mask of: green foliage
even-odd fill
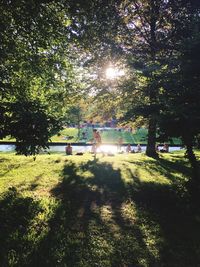
[[[174,44],[172,56],[165,69],[162,82],[163,84],[163,94],[159,100],[162,104],[161,113],[159,118],[160,134],[163,138],[174,136],[181,137],[184,143],[191,151],[190,161],[194,168],[196,168],[195,158],[192,151],[192,147],[194,144],[195,137],[198,136],[200,130],[199,126],[200,120],[199,106],[200,98],[199,90],[198,89],[200,80],[199,63],[200,42],[199,27],[199,6],[191,3],[185,3],[185,7],[180,14],[180,18],[182,18],[182,24],[176,23],[176,27],[177,33],[174,37]],[[196,175],[196,179],[198,179],[198,175]]]
[[[0,111],[0,139],[9,134],[17,140],[17,153],[23,153],[26,155],[34,155],[39,152],[41,148],[45,148],[50,137],[60,129],[63,115],[66,111],[69,103],[67,99],[70,95],[76,91],[77,87],[74,82],[74,74],[73,67],[68,55],[70,50],[69,43],[68,28],[70,24],[63,2],[59,1],[3,1],[0,5],[1,15],[1,26],[0,35],[1,42],[0,51],[0,100],[2,105]]]
[[[200,75],[199,69],[200,38],[195,32],[191,32],[191,37],[188,39],[184,39],[182,44],[179,50],[179,60],[176,65],[172,69],[170,65],[166,76],[168,84],[166,84],[166,98],[163,99],[163,107],[162,112],[160,118],[160,130],[167,136],[175,136],[180,137],[184,140],[189,138],[194,141],[194,137],[199,134],[200,116],[199,107],[200,97],[199,90],[198,86],[200,81],[199,79]],[[160,101],[162,104],[162,99]]]
[[[37,101],[19,101],[11,104],[10,108],[9,113],[11,119],[8,123],[9,127],[8,132],[10,136],[16,138],[16,152],[19,154],[30,155],[34,155],[40,152],[40,150],[48,147],[47,144],[51,136],[55,134],[61,127],[59,118],[54,114],[50,113],[48,110],[48,106],[41,103]]]

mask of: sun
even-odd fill
[[[112,79],[116,77],[116,72],[115,68],[111,67],[108,67],[106,70],[106,76],[108,79]]]
[[[124,75],[124,71],[122,70],[120,70],[116,68],[112,67],[109,67],[107,68],[105,74],[106,72],[106,78],[109,79],[114,79],[120,76]]]

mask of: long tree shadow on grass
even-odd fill
[[[188,164],[183,164],[183,161],[180,160],[176,161],[171,161],[164,158],[159,158],[153,161],[151,160],[145,160],[144,162],[130,161],[127,162],[132,163],[140,168],[140,167],[145,169],[150,173],[148,174],[153,175],[155,176],[155,171],[159,174],[163,175],[166,179],[168,179],[174,183],[175,185],[178,181],[178,183],[183,182],[183,178],[187,180],[190,176],[191,174],[191,170]],[[182,176],[181,180],[177,178],[177,174]],[[156,177],[153,178],[155,178],[156,181]]]
[[[49,222],[49,232],[41,243],[32,260],[31,266],[62,266],[79,267],[83,266],[120,267],[136,267],[148,265],[151,266],[156,262],[155,257],[146,245],[144,238],[139,226],[132,220],[126,216],[123,207],[128,199],[126,188],[124,184],[119,170],[114,170],[110,164],[91,161],[78,167],[72,163],[65,166],[62,174],[63,180],[57,187],[52,190],[52,194],[59,200],[59,204],[53,216]],[[133,206],[131,212],[136,212]],[[88,173],[85,178],[83,173]]]
[[[33,221],[36,216],[43,210],[39,202],[30,197],[24,197],[20,194],[19,194],[15,188],[10,188],[1,198],[0,205],[0,267],[15,266],[28,266],[30,254],[33,252],[37,243],[37,238],[40,239],[40,233],[37,233],[34,228],[35,226],[39,228],[42,224],[38,223],[34,225]],[[35,240],[32,238],[35,237]]]
[[[90,161],[78,166],[69,162],[65,165],[61,174],[62,182],[52,190],[52,195],[56,198],[53,209],[49,206],[42,210],[40,204],[31,198],[19,196],[15,191],[4,197],[0,203],[1,221],[4,227],[0,231],[2,239],[1,244],[1,266],[42,266],[91,267],[95,266],[104,267],[183,267],[187,266],[197,267],[199,258],[199,231],[198,226],[191,214],[185,214],[185,208],[171,185],[145,182],[141,182],[137,168],[134,174],[130,173],[133,182],[125,185],[120,169],[113,169],[111,164],[94,161]],[[43,220],[45,211],[48,218],[48,212],[50,220]]]
[[[136,204],[140,211],[145,213],[147,217],[154,220],[161,229],[163,240],[163,245],[160,251],[161,266],[165,266],[176,267],[180,266],[182,267],[191,266],[193,267],[200,266],[200,257],[199,253],[200,247],[200,237],[199,218],[197,222],[196,218],[186,206],[188,203],[186,199],[182,199],[176,190],[177,186],[173,186],[173,184],[163,184],[152,182],[143,182],[130,172],[132,176],[134,187],[130,186],[128,190],[132,199]],[[161,165],[157,167],[153,166],[156,171],[161,170],[163,174],[163,168],[165,169],[164,173],[172,167],[174,167],[172,162],[167,162],[160,159]],[[137,173],[137,168],[134,172]],[[175,170],[177,169],[175,165]]]
[[[197,238],[194,234],[193,229],[198,230],[197,225],[194,220],[184,213],[185,209],[179,201],[178,197],[170,185],[164,185],[153,183],[141,183],[137,175],[132,177],[134,183],[130,186],[124,184],[120,171],[113,169],[112,164],[90,161],[77,168],[74,164],[66,165],[63,171],[63,181],[58,187],[53,190],[53,194],[61,200],[60,204],[50,223],[50,231],[40,248],[43,252],[43,259],[40,258],[41,266],[46,266],[48,262],[52,266],[100,266],[104,267],[109,266],[117,267],[162,266],[188,266],[188,262],[193,267],[197,266],[197,250],[198,245]],[[85,178],[81,175],[85,172],[89,172],[92,175]],[[49,257],[49,246],[52,252]],[[192,241],[188,242],[189,236]]]

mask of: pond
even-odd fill
[[[87,152],[91,152],[92,146],[93,145],[81,145],[75,144],[77,145],[72,145],[72,148],[74,153],[79,152],[83,152],[83,153]],[[106,145],[101,145],[101,147],[102,148],[98,149],[106,153],[108,152],[115,153],[117,152],[117,145],[112,145],[104,144]],[[62,144],[57,145],[50,145],[48,151],[51,152],[65,152],[65,149],[66,145],[64,144]],[[0,151],[3,152],[7,152],[14,151],[15,149],[15,145],[13,144],[0,144]],[[174,147],[169,147],[169,152],[170,152],[182,149],[182,147],[178,146],[172,146]],[[131,147],[132,151],[134,148],[135,152],[137,150],[137,146],[136,145],[132,145]],[[142,151],[143,153],[146,149],[146,146],[144,145],[143,147],[141,144]],[[126,151],[126,145],[123,145],[121,151]],[[159,146],[159,150],[162,149],[162,146]]]

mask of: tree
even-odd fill
[[[159,73],[165,63],[165,59],[171,52],[170,46],[172,41],[173,30],[172,26],[173,14],[171,7],[171,1],[157,0],[136,0],[132,1],[108,1],[105,6],[105,1],[94,1],[87,4],[86,7],[82,5],[82,1],[78,1],[73,7],[77,14],[73,18],[77,25],[77,38],[81,37],[81,41],[90,38],[90,46],[87,41],[85,42],[94,54],[98,53],[97,59],[108,61],[113,58],[124,58],[132,69],[140,73],[138,77],[142,75],[143,79],[142,85],[139,92],[144,100],[142,106],[140,101],[140,106],[135,105],[128,108],[129,118],[134,119],[134,114],[143,115],[148,119],[148,136],[147,155],[152,156],[157,156],[155,149],[157,117],[159,116],[159,103],[157,103],[157,96],[160,91],[160,86]],[[130,86],[128,86],[129,98],[134,100],[135,92],[130,90]],[[132,110],[132,118],[129,111]],[[137,84],[137,90],[139,89],[138,82]],[[82,19],[80,19],[80,14],[82,14]],[[91,35],[95,35],[93,39]]]
[[[160,101],[163,106],[159,120],[160,134],[164,137],[180,137],[186,147],[186,154],[190,162],[193,172],[191,181],[189,182],[193,192],[196,192],[196,197],[200,189],[199,172],[199,168],[193,149],[195,142],[195,138],[200,134],[200,112],[199,108],[200,98],[200,92],[199,88],[200,82],[200,40],[199,27],[200,23],[199,16],[199,8],[196,7],[195,9],[193,5],[187,3],[187,19],[180,29],[179,27],[179,35],[176,36],[176,50],[171,61],[166,70],[164,79],[163,80],[164,95]]]
[[[56,133],[60,129],[61,125],[60,121],[56,116],[56,114],[50,112],[48,105],[37,100],[26,100],[22,99],[14,102],[9,105],[9,115],[7,119],[7,126],[8,124],[7,133],[16,138],[16,150],[17,154],[31,155],[35,155],[39,153],[43,149],[49,148],[47,144],[51,136]]]
[[[68,55],[70,48],[69,34],[70,34],[69,26],[70,22],[67,15],[63,1],[25,1],[1,1],[0,5],[1,15],[1,25],[0,36],[1,40],[0,51],[0,96],[1,104],[0,115],[1,119],[0,126],[0,137],[2,138],[9,134],[17,140],[17,152],[27,155],[37,153],[41,147],[47,147],[48,138],[61,126],[62,115],[66,110],[65,106],[68,102],[67,97],[70,93],[75,91],[73,68]]]

